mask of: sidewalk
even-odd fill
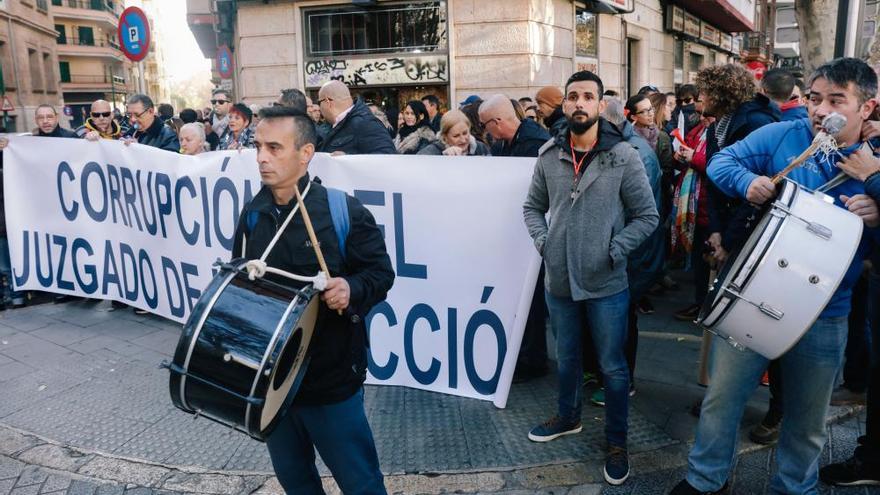
[[[168,372],[156,366],[170,357],[178,341],[180,326],[157,317],[134,315],[130,310],[112,311],[108,302],[76,302],[57,305],[43,305],[0,313],[0,494],[79,493],[280,493],[264,445],[205,419],[196,420],[172,407],[168,393]],[[527,440],[526,431],[552,414],[555,407],[555,377],[513,386],[507,409],[497,410],[491,403],[396,387],[367,387],[366,406],[390,493],[664,493],[680,479],[697,421],[687,411],[704,394],[695,382],[700,336],[694,324],[675,322],[669,313],[683,305],[689,293],[684,289],[654,299],[658,314],[640,317],[641,332],[635,382],[637,393],[631,402],[629,443],[634,474],[624,487],[610,488],[602,482],[601,466],[604,458],[603,409],[584,405],[584,432],[541,445]],[[734,483],[735,493],[757,493],[768,478],[770,453],[742,438],[740,463]],[[840,426],[830,425],[834,440],[828,454],[835,460],[849,456],[862,425],[851,408],[832,408],[830,420],[844,419]],[[761,388],[747,407],[743,431],[760,420],[766,406],[767,389]],[[834,493],[869,493],[863,488]]]

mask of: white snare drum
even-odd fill
[[[782,185],[779,195],[733,260],[728,262],[718,277],[702,308],[698,323],[738,347],[744,346],[770,359],[775,359],[792,347],[814,323],[841,282],[855,254],[861,238],[863,223],[859,217],[833,204],[832,198],[819,192],[813,192],[787,180]]]

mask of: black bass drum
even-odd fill
[[[185,325],[172,362],[166,366],[170,369],[170,395],[175,406],[186,412],[203,416],[239,430],[260,441],[265,441],[294,397],[307,368],[309,355],[308,351],[319,313],[319,292],[309,285],[298,291],[263,279],[250,280],[245,269],[246,260],[237,259],[223,265],[199,299]]]

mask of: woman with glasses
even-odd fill
[[[450,110],[441,118],[439,135],[439,139],[424,147],[418,154],[427,155],[468,156],[490,156],[489,148],[484,144],[476,140],[471,133],[471,123],[467,115],[459,110]]]
[[[393,141],[399,154],[416,154],[438,138],[430,126],[430,119],[426,108],[422,102],[417,100],[413,100],[408,102],[402,113],[403,117],[403,124],[399,129],[397,138]]]
[[[228,117],[228,124],[226,130],[220,138],[220,150],[237,150],[249,148],[254,148],[253,138],[254,131],[250,124],[253,118],[253,114],[249,107],[242,103],[235,103],[229,112]]]

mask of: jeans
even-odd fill
[[[0,303],[5,304],[20,304],[24,303],[24,292],[13,291],[13,276],[8,241],[7,237],[0,237],[0,278],[4,279],[0,281]]]
[[[638,315],[636,303],[632,299],[628,310],[627,336],[624,351],[628,367],[631,386],[634,380],[634,372],[636,364],[636,359],[638,343],[638,323],[637,319]],[[602,386],[603,382],[595,348],[589,327],[583,336],[583,371],[596,375],[598,384]]]
[[[583,333],[587,328],[591,332],[604,382],[606,403],[605,412],[605,432],[608,446],[626,447],[628,408],[629,373],[624,351],[627,333],[627,318],[630,292],[626,289],[614,295],[582,301],[574,301],[569,297],[556,297],[547,291],[546,299],[552,325],[556,334],[559,390],[558,415],[565,420],[575,422],[580,421],[583,395],[582,378],[582,349]]]
[[[782,372],[784,410],[791,412],[783,417],[776,455],[778,468],[770,484],[770,492],[777,493],[815,494],[818,477],[818,464],[826,439],[825,419],[835,378],[841,366],[847,334],[847,317],[818,319],[798,343],[779,359]],[[718,337],[714,337],[710,360],[710,384],[702,405],[695,443],[689,454],[687,480],[696,489],[702,491],[717,491],[725,484],[736,455],[736,443],[739,424],[747,401],[757,386],[761,375],[768,365],[768,360],[757,353],[737,350]]]
[[[316,448],[344,494],[386,494],[372,433],[364,412],[363,399],[363,388],[350,398],[338,403],[318,406],[291,406],[267,440],[267,445],[275,472],[286,494],[325,494],[315,463]]]

